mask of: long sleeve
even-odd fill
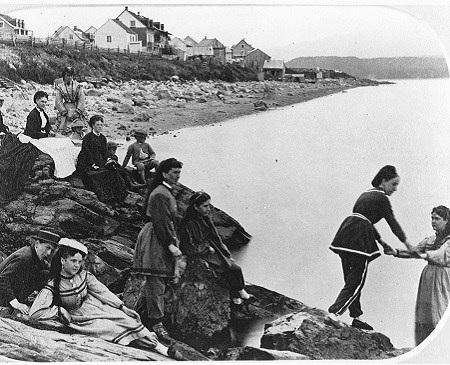
[[[52,287],[49,283],[41,290],[32,305],[30,311],[30,316],[32,320],[43,320],[57,318],[58,316],[58,307],[52,304],[54,295],[53,294]]]
[[[66,111],[66,109],[64,105],[64,100],[61,89],[60,88],[62,84],[62,83],[58,85],[56,89],[55,106],[56,110],[60,113],[65,113]]]
[[[410,258],[421,259],[420,254],[424,253],[426,250],[427,245],[431,242],[433,242],[435,237],[427,237],[420,242],[415,246],[413,251],[405,250],[398,250],[398,254],[397,257],[402,258]]]
[[[77,110],[83,113],[85,109],[85,94],[82,86],[78,84],[77,89],[77,101],[76,106]]]
[[[426,260],[429,262],[436,263],[445,266],[450,266],[450,239],[447,240],[447,241],[443,243],[441,247],[439,249],[435,250],[426,251],[427,255]]]
[[[10,302],[17,297],[13,289],[13,279],[16,278],[26,271],[29,264],[29,260],[24,260],[17,256],[14,257],[2,271],[0,274],[0,294],[2,297],[0,303],[4,303],[4,305]]]
[[[168,194],[158,193],[150,195],[150,200],[147,209],[147,215],[151,217],[158,241],[167,246],[167,247],[172,244],[178,247],[178,239],[172,219],[171,205],[170,192]]]
[[[384,214],[385,219],[392,231],[398,238],[401,242],[405,242],[406,240],[406,235],[397,221],[395,217],[390,203],[388,199],[385,208],[385,216]]]
[[[113,307],[118,308],[123,302],[92,274],[88,272],[87,275],[87,281],[88,293],[92,295],[98,299],[105,304],[109,305]]]
[[[207,241],[200,239],[201,234],[198,225],[194,221],[190,220],[191,221],[186,222],[181,226],[179,231],[180,237],[180,244],[183,254],[195,256],[204,254],[209,252],[209,245]]]
[[[28,115],[25,129],[24,134],[32,138],[37,139],[44,138],[48,136],[48,132],[50,129],[49,123],[47,118],[45,129],[47,133],[41,131],[41,122],[38,111],[34,108]]]
[[[122,166],[125,167],[127,166],[129,161],[133,154],[133,144],[128,147],[126,155],[123,161],[123,162]]]

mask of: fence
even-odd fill
[[[11,34],[0,33],[0,43],[5,45],[16,46],[19,44],[27,44],[32,47],[57,47],[71,49],[77,49],[81,51],[85,51],[110,54],[114,53],[119,54],[133,55],[137,57],[150,57],[161,56],[161,54],[139,51],[135,52],[131,52],[130,49],[112,48],[101,48],[91,43],[76,41],[68,41],[65,39],[56,39],[48,37],[44,38]]]

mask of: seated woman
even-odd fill
[[[450,295],[450,210],[446,207],[441,205],[432,209],[431,216],[431,225],[436,234],[423,240],[411,251],[394,249],[389,247],[385,249],[385,254],[394,256],[400,258],[416,258],[426,260],[428,263],[423,270],[420,278],[415,311],[415,337],[416,345],[420,344],[434,329],[439,322],[448,306]]]
[[[81,175],[83,182],[88,189],[93,190],[101,201],[112,203],[112,205],[116,205],[124,199],[128,194],[125,183],[116,169],[112,168],[108,168],[108,165],[113,166],[112,160],[107,158],[107,141],[105,136],[101,133],[103,126],[103,117],[99,115],[95,115],[89,119],[89,125],[93,130],[83,137],[82,147],[78,157],[77,166],[77,172]]]
[[[103,284],[97,280],[95,276],[83,269],[82,263],[87,253],[87,247],[75,240],[64,238],[59,241],[59,248],[52,260],[50,271],[50,280],[38,294],[30,310],[30,317],[34,320],[41,320],[59,318],[64,324],[80,333],[100,338],[117,344],[128,345],[132,342],[142,348],[152,350],[178,360],[183,360],[182,355],[173,347],[167,347],[158,342],[156,334],[150,331],[142,325],[139,315],[133,310],[126,307],[122,301]]]
[[[33,100],[36,106],[29,114],[27,118],[26,126],[23,134],[30,137],[34,139],[38,139],[42,138],[56,136],[52,129],[50,125],[49,118],[45,111],[47,105],[48,99],[48,94],[43,91],[37,91],[34,96]]]
[[[81,146],[82,141],[85,134],[83,130],[85,126],[85,122],[80,119],[75,119],[70,125],[71,132],[66,136],[77,146]]]
[[[199,257],[203,259],[209,268],[220,275],[227,283],[229,287],[232,300],[232,307],[236,308],[240,308],[254,302],[256,298],[245,290],[245,282],[241,268],[233,260],[230,252],[221,239],[210,216],[212,208],[210,195],[204,192],[195,192],[190,199],[189,205],[183,218],[180,223],[179,231],[181,252],[189,256]]]

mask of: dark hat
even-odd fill
[[[58,245],[59,239],[60,241],[60,237],[58,234],[48,231],[44,230],[40,230],[37,235],[34,235],[30,237],[40,241],[41,243],[45,242],[50,243],[56,245]]]
[[[138,129],[134,131],[133,136],[140,136],[147,137],[148,135],[148,133],[144,130],[142,129]]]
[[[118,146],[118,144],[116,142],[112,141],[108,141],[107,144],[107,148],[114,148],[112,147],[117,148]]]
[[[65,76],[65,75],[69,75],[73,76],[74,75],[74,71],[72,67],[66,67],[63,71],[62,75]]]

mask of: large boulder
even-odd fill
[[[337,326],[326,322],[326,311],[317,312],[305,308],[304,310],[286,315],[266,324],[264,333],[261,339],[261,347],[274,350],[295,352],[316,360],[331,359],[386,359],[399,355],[398,350],[395,349],[387,336],[377,332],[356,329],[341,322]]]

